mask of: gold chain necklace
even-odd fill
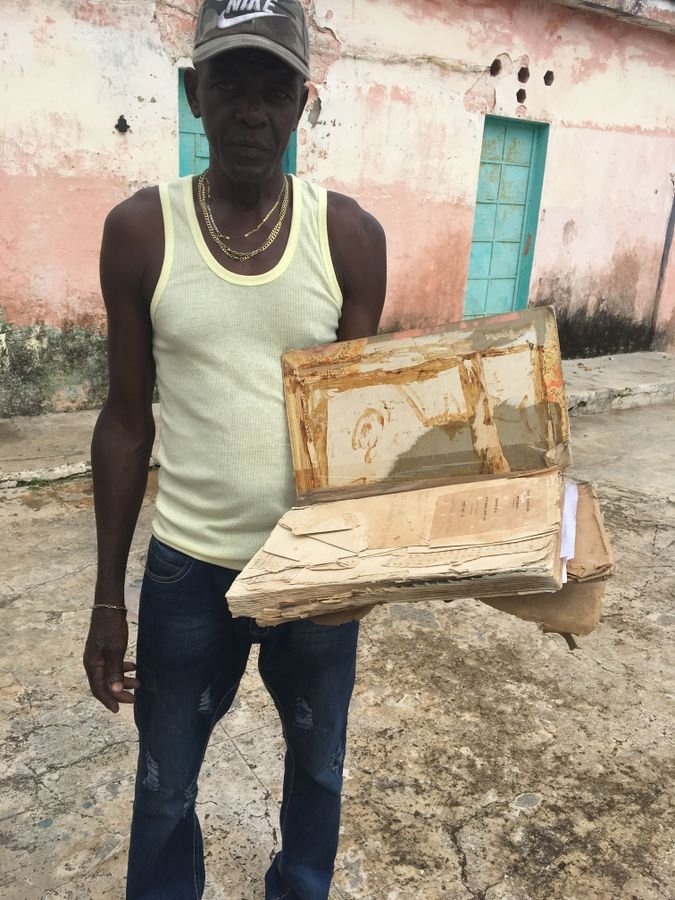
[[[282,196],[280,212],[277,220],[263,244],[249,251],[240,251],[232,249],[225,242],[228,238],[220,233],[216,225],[209,203],[208,183],[206,171],[199,176],[198,183],[198,199],[207,229],[212,239],[225,255],[232,259],[240,261],[246,261],[267,250],[276,239],[281,229],[288,207],[289,195],[288,180],[284,176],[284,185],[282,189]]]
[[[286,180],[285,178],[278,196],[275,202],[263,219],[252,229],[241,235],[226,235],[219,231],[215,225],[215,220],[210,206],[211,196],[210,185],[206,170],[199,178],[203,178],[206,204],[212,221],[222,240],[227,241],[247,238],[259,231],[268,220],[279,205],[286,188]]]

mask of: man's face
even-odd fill
[[[302,80],[294,70],[272,54],[253,49],[243,49],[224,53],[200,65],[196,73],[189,70],[186,74],[187,93],[193,113],[201,116],[205,132],[209,141],[212,161],[217,163],[227,176],[236,181],[259,184],[277,171],[292,132],[296,127],[308,96]]]

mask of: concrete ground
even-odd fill
[[[357,686],[352,709],[343,821],[333,898],[365,900],[662,900],[675,896],[675,849],[673,704],[675,700],[675,404],[575,418],[572,432],[576,474],[597,479],[617,562],[601,626],[571,653],[563,639],[471,601],[380,608],[363,620]],[[122,897],[136,741],[129,708],[114,718],[89,697],[80,661],[94,579],[94,530],[90,479],[84,478],[5,489],[0,496],[0,531],[4,553],[0,584],[2,652],[0,662],[0,896],[13,900],[94,900]],[[251,662],[234,709],[217,729],[204,765],[199,804],[205,832],[209,900],[262,900],[262,875],[277,844],[282,744],[277,718]],[[129,580],[140,579],[152,508],[153,475],[131,555]],[[44,448],[56,445],[45,429]]]

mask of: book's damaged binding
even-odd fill
[[[565,576],[561,553],[564,469],[570,464],[569,425],[556,322],[552,308],[544,307],[497,317],[469,321],[428,332],[406,332],[288,352],[282,362],[298,504],[283,517],[263,547],[231,586],[227,598],[233,615],[254,616],[260,624],[360,610],[375,603],[476,597],[508,611],[509,599],[521,595],[559,597]],[[531,605],[521,617],[546,623]]]

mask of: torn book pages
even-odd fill
[[[608,537],[605,530],[598,496],[595,487],[589,483],[581,482],[577,484],[578,494],[578,502],[576,520],[576,536],[574,557],[568,560],[567,569],[569,580],[579,582],[605,579],[614,574],[614,561]]]
[[[232,585],[227,596],[232,615],[253,617],[263,626],[383,602],[461,598],[559,590],[562,582],[561,529],[563,502],[563,475],[556,468],[523,475],[342,500],[293,508],[280,521],[266,543]]]

